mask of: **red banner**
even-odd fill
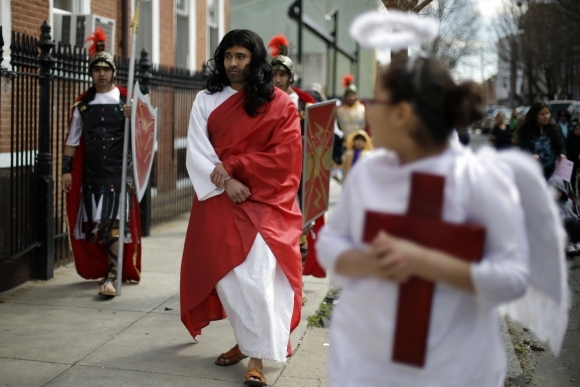
[[[303,147],[304,153],[302,184],[302,200],[301,207],[303,215],[303,223],[304,227],[310,224],[317,218],[321,216],[328,210],[329,204],[330,177],[336,110],[335,100],[316,104],[306,107],[304,143]]]

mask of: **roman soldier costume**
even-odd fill
[[[337,111],[337,119],[339,127],[344,133],[346,139],[350,134],[361,130],[365,130],[366,123],[365,112],[365,106],[357,99],[351,107],[345,103],[342,104]],[[343,77],[343,87],[345,87],[344,97],[350,93],[357,94],[357,89],[354,83],[354,75],[347,75]]]
[[[272,61],[270,62],[274,70],[280,70],[290,74],[290,79],[291,85],[294,81],[293,63],[288,54],[288,49],[289,43],[282,33],[273,37],[270,41],[268,46],[271,50]],[[293,93],[289,93],[290,98],[294,101],[298,108],[301,118],[304,119],[305,107],[316,103],[315,99],[313,98],[311,94],[296,87],[291,86]]]
[[[121,87],[116,87],[105,93],[98,93],[94,85],[77,98],[72,110],[69,132],[67,136],[66,145],[76,147],[75,157],[63,156],[63,174],[72,173],[72,184],[67,196],[67,212],[71,245],[78,273],[84,278],[91,279],[106,278],[102,281],[116,281],[116,267],[117,251],[111,247],[119,240],[119,211],[121,200],[127,200],[126,220],[125,225],[124,255],[123,280],[139,281],[141,268],[141,235],[138,202],[133,188],[131,173],[127,177],[127,198],[121,198],[124,128],[125,120],[123,109],[127,99],[127,90]],[[86,40],[93,40],[89,50],[89,72],[98,66],[109,67],[116,71],[113,55],[105,50],[106,35],[100,27]],[[128,171],[131,171],[131,155],[129,154]]]

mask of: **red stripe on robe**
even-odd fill
[[[69,238],[77,271],[80,276],[86,279],[98,279],[108,276],[108,257],[98,235],[95,242],[90,243],[83,239],[75,239],[74,234],[78,213],[82,200],[81,192],[83,175],[84,147],[84,138],[81,134],[80,143],[77,147],[73,161],[72,180],[72,186],[66,197],[67,216],[69,228]],[[132,242],[124,244],[123,281],[131,280],[140,282],[141,266],[141,234],[139,204],[135,193],[132,193],[130,204],[130,227]],[[122,96],[127,97],[127,90],[122,87],[118,87]],[[78,102],[86,95],[86,91],[75,100]],[[76,106],[72,108],[69,126],[74,112]]]
[[[263,107],[264,112],[252,118],[242,109],[246,95],[243,90],[229,98],[211,113],[208,120],[208,134],[210,141],[223,165],[229,174],[250,188],[251,196],[241,204],[234,203],[225,192],[204,201],[194,198],[184,249],[181,271],[180,298],[182,322],[194,338],[212,321],[226,318],[226,314],[215,290],[216,284],[237,266],[244,262],[259,232],[271,250],[294,291],[294,304],[290,330],[294,330],[300,321],[302,284],[301,277],[302,269],[299,241],[302,231],[302,217],[296,201],[302,166],[302,149],[299,116],[295,105],[285,93],[275,87],[275,99]]]

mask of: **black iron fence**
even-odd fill
[[[41,40],[13,32],[10,63],[17,76],[3,93],[3,103],[10,105],[9,118],[3,109],[1,131],[10,133],[9,168],[0,168],[1,189],[0,197],[10,198],[0,203],[0,227],[0,263],[14,261],[31,251],[35,253],[34,278],[52,278],[52,268],[72,261],[68,240],[68,230],[64,195],[61,189],[61,160],[73,102],[93,82],[88,74],[88,57],[85,49],[61,44],[55,45],[50,36],[50,26],[45,22],[41,28]],[[142,51],[136,69],[136,76],[144,93],[149,92],[153,106],[158,107],[158,142],[149,189],[141,205],[143,231],[146,236],[150,227],[191,209],[193,191],[185,167],[185,152],[188,120],[191,107],[196,94],[204,85],[203,75],[185,70],[160,66],[152,67],[147,57],[147,52]],[[115,58],[117,67],[116,84],[127,86],[129,59]],[[6,153],[6,145],[0,153]]]

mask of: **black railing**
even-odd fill
[[[5,248],[8,257],[15,259],[39,245],[37,241],[35,209],[36,205],[34,166],[38,145],[38,122],[39,118],[38,103],[39,88],[38,73],[39,66],[38,55],[36,49],[37,39],[28,36],[13,32],[10,46],[12,71],[18,75],[11,85],[10,130],[10,177],[9,182],[10,198],[9,207],[10,217],[2,220],[8,225],[2,229],[10,235],[9,244]]]
[[[50,26],[46,23],[41,27],[41,40],[13,32],[11,48],[11,66],[17,76],[10,86],[10,124],[6,125],[4,115],[1,130],[10,130],[10,171],[0,168],[0,180],[3,173],[10,176],[2,180],[10,182],[8,189],[0,194],[9,196],[11,204],[0,207],[9,209],[8,214],[0,223],[0,240],[4,243],[0,250],[0,261],[13,261],[33,249],[36,254],[34,275],[38,278],[51,278],[53,266],[60,266],[72,261],[68,238],[65,197],[61,189],[61,159],[74,100],[92,84],[88,71],[88,59],[86,49],[59,44],[55,46],[50,37]],[[147,52],[143,50],[136,71],[142,92],[149,93],[153,106],[158,107],[158,145],[150,181],[150,188],[141,204],[143,233],[147,236],[150,225],[155,225],[190,210],[193,196],[193,190],[185,168],[185,148],[189,115],[195,95],[204,87],[203,75],[185,70],[161,66],[152,67],[147,57]],[[129,58],[116,57],[116,83],[125,87],[128,79]]]
[[[91,83],[88,74],[88,63],[86,49],[63,44],[58,42],[53,54],[56,61],[53,71],[53,77],[50,101],[52,107],[51,128],[51,139],[53,159],[54,199],[54,249],[55,265],[60,266],[72,261],[72,255],[70,251],[68,237],[69,237],[66,213],[66,198],[61,186],[62,154],[72,110],[73,103],[78,96],[90,87]]]
[[[189,116],[195,95],[203,86],[203,80],[199,77],[192,77],[188,71],[164,67],[162,67],[152,74],[150,93],[152,104],[158,108],[159,121],[158,126],[158,147],[151,182],[151,201],[152,223],[154,225],[172,218],[191,209],[193,190],[185,166],[185,149]]]

